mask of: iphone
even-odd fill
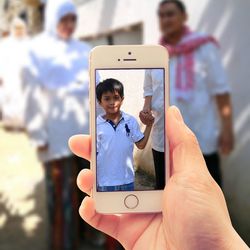
[[[169,172],[169,147],[165,127],[166,123],[165,112],[169,105],[169,58],[167,50],[163,46],[132,45],[122,45],[120,46],[98,46],[91,51],[90,58],[90,129],[92,141],[91,168],[95,177],[92,193],[95,203],[97,212],[106,214],[129,213],[142,213],[161,212],[163,190],[168,180]]]

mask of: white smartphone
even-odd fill
[[[97,212],[106,214],[123,213],[149,213],[162,211],[162,194],[169,175],[169,148],[165,126],[165,112],[169,105],[169,70],[168,65],[169,57],[166,48],[159,46],[129,45],[119,46],[99,46],[94,48],[90,55],[90,126],[92,141],[91,168],[95,176],[94,185],[92,192]]]

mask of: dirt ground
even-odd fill
[[[0,249],[8,250],[27,249],[33,249],[35,244],[37,250],[41,250],[46,249],[46,243],[45,230],[47,222],[46,220],[45,197],[45,192],[42,167],[37,160],[36,155],[29,144],[27,137],[23,133],[17,132],[6,132],[0,127],[0,174]]]
[[[47,244],[46,232],[47,224],[46,203],[44,177],[43,169],[41,165],[38,161],[35,153],[30,145],[27,137],[25,134],[18,132],[5,132],[0,123],[0,211],[0,250],[47,250]],[[85,244],[80,249],[89,250],[100,250],[103,248],[99,248]]]
[[[149,175],[145,172],[139,169],[136,171],[135,184],[135,190],[153,190],[154,188],[154,186],[155,180],[153,176]]]
[[[44,176],[43,168],[37,159],[36,154],[31,146],[27,137],[24,133],[16,132],[8,132],[4,130],[0,123],[0,212],[0,250],[33,250],[35,245],[36,250],[47,250],[47,243],[46,233],[47,223],[46,202]],[[153,189],[154,179],[143,172],[137,170],[136,175],[136,189]],[[98,248],[85,243],[80,249],[89,250],[100,250],[103,248]]]

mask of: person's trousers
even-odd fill
[[[222,178],[220,166],[220,159],[219,154],[220,153],[216,152],[215,153],[207,155],[203,155],[208,169],[211,175],[220,187],[222,187]]]
[[[134,182],[132,182],[132,183],[120,185],[112,186],[97,186],[97,191],[100,192],[110,192],[125,191],[134,191]]]
[[[163,190],[165,187],[165,154],[164,152],[160,152],[153,149],[152,150],[154,163],[155,173],[156,183],[156,187],[155,185],[156,190]]]
[[[48,240],[50,250],[72,250],[77,249],[79,243],[80,227],[81,220],[78,211],[80,203],[83,198],[83,194],[78,189],[76,185],[76,179],[80,170],[84,168],[89,168],[89,162],[74,156],[69,157],[45,163],[45,169],[48,210],[49,221]]]
[[[159,152],[153,149],[152,148],[154,163],[155,168],[156,184],[156,189],[159,190],[164,189],[165,185],[165,156],[164,152]],[[220,187],[222,187],[222,176],[220,166],[220,159],[219,154],[220,153],[216,152],[215,153],[207,155],[203,155],[208,169],[211,175]]]

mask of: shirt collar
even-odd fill
[[[98,116],[97,119],[97,124],[99,124],[107,122],[107,121],[108,120],[103,118],[103,114],[102,114]],[[126,122],[127,120],[128,122],[128,116],[125,112],[121,111],[121,117],[120,121],[123,120]]]

